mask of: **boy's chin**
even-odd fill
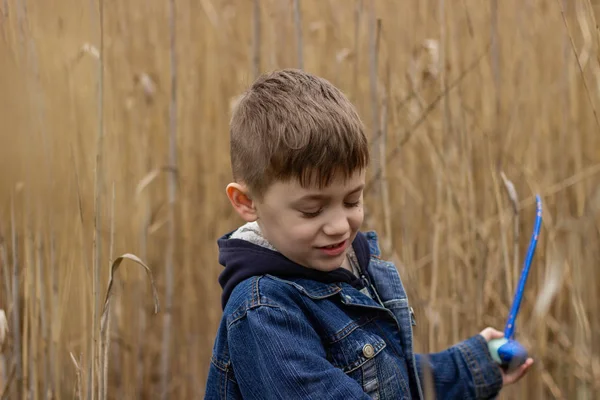
[[[324,272],[330,272],[338,269],[343,267],[343,262],[345,258],[345,253],[341,255],[330,260],[317,260],[312,263],[312,268]]]

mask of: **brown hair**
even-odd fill
[[[355,108],[343,93],[328,81],[320,77],[296,69],[284,69],[260,76],[242,96],[234,108],[230,124],[230,151],[233,179],[247,185],[253,196],[260,198],[271,184],[278,180],[285,181],[296,178],[303,187],[316,183],[320,187],[327,186],[335,173],[342,173],[344,180],[357,170],[365,169],[369,163],[368,143],[362,123]]]

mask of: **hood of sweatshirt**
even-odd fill
[[[224,268],[218,280],[223,290],[221,300],[223,310],[235,286],[249,277],[267,274],[283,278],[304,278],[326,283],[338,283],[345,282],[360,290],[364,287],[363,281],[353,273],[341,267],[329,272],[320,271],[304,267],[292,261],[279,252],[262,236],[256,223],[248,223],[236,230],[223,235],[217,242],[219,249],[219,262]],[[352,244],[357,263],[361,271],[366,271],[370,255],[368,242],[364,235],[359,232]]]

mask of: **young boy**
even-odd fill
[[[326,80],[299,70],[285,69],[259,77],[236,105],[231,122],[231,159],[234,182],[227,186],[226,193],[233,207],[247,224],[219,239],[219,262],[225,267],[221,275],[223,317],[215,340],[206,389],[206,399],[423,399],[429,381],[437,399],[486,399],[495,397],[503,386],[517,381],[532,364],[530,359],[516,372],[507,374],[491,359],[486,341],[503,336],[501,332],[490,328],[440,353],[425,355],[413,354],[412,328],[414,317],[396,267],[381,259],[376,233],[359,233],[363,217],[363,191],[369,159],[368,144],[360,118],[349,100]]]

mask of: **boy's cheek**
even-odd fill
[[[355,230],[359,229],[362,224],[364,220],[364,213],[362,207],[361,208],[357,210],[356,214],[353,215],[351,219],[351,224],[353,229]]]

